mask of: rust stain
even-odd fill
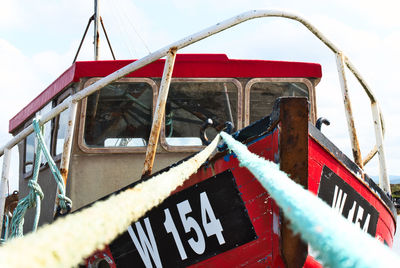
[[[68,169],[62,168],[60,168],[60,172],[64,181],[65,186],[67,182],[68,173]]]
[[[165,108],[169,89],[170,82],[174,66],[174,60],[177,49],[177,47],[171,47],[168,53],[167,59],[165,63],[167,68],[163,74],[160,91],[157,102],[157,106],[155,112],[147,148],[142,174],[142,178],[151,175],[159,138],[163,120],[165,112]]]
[[[290,178],[307,189],[308,183],[308,103],[306,98],[281,98],[280,103],[280,126],[281,128],[279,140],[280,156],[280,169],[290,175]],[[291,229],[289,221],[285,218],[283,218],[281,229],[281,245],[282,254],[286,267],[302,267],[306,259],[308,249],[307,244],[302,241],[299,235],[295,235]]]
[[[13,214],[14,211],[18,203],[19,199],[19,193],[18,191],[14,191],[12,195],[7,196],[5,202],[5,214],[9,214],[7,213]]]
[[[344,55],[340,51],[337,55],[337,60],[338,68],[340,68],[339,73],[341,83],[343,99],[346,115],[349,131],[352,148],[352,150],[354,161],[362,170],[363,168],[363,162],[362,158],[359,144],[353,116],[350,98],[348,93],[347,82],[345,74],[344,66],[346,59]]]

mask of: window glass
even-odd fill
[[[121,82],[111,84],[94,93],[87,98],[87,107],[85,121],[85,128],[84,139],[88,147],[131,147],[146,146],[150,134],[151,126],[153,95],[153,89],[148,83],[142,82]]]
[[[52,133],[51,124],[52,120],[49,120],[44,126],[44,128],[43,137],[48,150],[50,150],[51,140],[51,131]],[[52,104],[50,103],[40,110],[40,114],[44,115],[52,109]],[[43,165],[48,162],[47,161],[47,160],[43,153],[42,154],[41,161],[41,165]]]
[[[36,137],[35,133],[33,133],[28,136],[27,137],[25,143],[25,157],[24,172],[27,173],[32,171],[34,163],[35,155],[35,147]],[[43,136],[45,144],[50,151],[51,141],[51,134],[52,130],[51,121],[50,119],[43,127],[44,129]],[[49,103],[38,112],[42,115],[48,112],[52,109],[52,105],[53,104]],[[47,159],[45,157],[43,153],[42,154],[41,160],[40,164],[43,165],[47,163]]]
[[[24,172],[27,173],[32,171],[34,163],[35,143],[35,135],[34,133],[30,133],[32,134],[28,135],[25,141],[25,157],[24,168]]]
[[[224,128],[227,121],[232,122],[235,129],[237,121],[237,112],[238,90],[237,86],[231,82],[200,82],[188,81],[186,82],[175,82],[171,83],[166,106],[165,119],[165,133],[167,144],[175,146],[182,146],[186,145],[197,146],[204,144],[200,137],[203,136],[201,131],[204,131],[208,141],[212,140],[218,132]],[[208,126],[205,124],[209,122]]]
[[[304,96],[308,97],[308,89],[306,85],[302,83],[288,82],[256,82],[251,86],[250,91],[250,123],[254,122],[270,114],[272,111],[275,100],[279,97],[286,96]]]
[[[56,137],[55,154],[57,155],[62,153],[63,151],[64,140],[66,136],[67,132],[68,124],[69,112],[69,108],[60,113],[58,120],[57,128],[56,133]],[[63,101],[67,101],[72,98],[71,97],[72,96],[70,96]]]

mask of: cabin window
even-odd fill
[[[25,148],[24,169],[24,173],[27,174],[31,172],[33,170],[35,158],[35,151],[36,137],[35,133],[30,133],[25,140]],[[44,128],[43,136],[45,144],[46,145],[48,149],[50,149],[51,143],[51,139],[52,127],[51,120],[50,120],[43,126]],[[51,110],[52,108],[52,103],[50,103],[45,106],[39,111],[39,114],[45,114]],[[42,155],[40,163],[41,167],[47,163],[47,159],[45,157],[43,153],[42,154]],[[28,123],[31,124],[32,122]]]
[[[24,169],[24,173],[28,173],[32,171],[33,169],[34,162],[35,146],[35,134],[33,133],[29,135],[28,135],[26,139],[25,140],[25,154]]]
[[[68,124],[69,115],[69,111],[70,109],[69,108],[60,113],[58,120],[56,124],[56,129],[55,150],[55,155],[63,154],[63,150],[64,140],[67,134]],[[66,98],[62,101],[67,101],[72,98],[70,96]]]
[[[156,84],[149,79],[140,79],[143,81],[129,82],[133,79],[127,79],[126,82],[119,82],[113,83],[105,87],[89,96],[86,101],[86,108],[84,132],[84,138],[85,144],[88,148],[105,147],[109,148],[134,147],[146,147],[151,129],[153,104],[153,89]],[[153,83],[151,85],[147,80]]]
[[[52,119],[45,124],[44,125],[44,129],[43,136],[47,149],[50,150],[51,142],[52,124]],[[45,114],[50,111],[51,111],[52,107],[52,103],[50,103],[40,110],[40,114]],[[47,163],[47,160],[43,153],[42,154],[41,161],[41,165],[43,165]]]
[[[175,79],[171,83],[165,111],[165,141],[167,146],[201,146],[212,140],[218,132],[225,128],[225,123],[229,121],[233,124],[233,130],[237,129],[238,119],[238,111],[240,108],[238,100],[240,93],[240,83],[234,79]],[[205,124],[209,121],[209,125]],[[207,140],[205,142],[204,136]]]
[[[283,80],[271,79],[251,79],[246,86],[246,95],[247,101],[246,110],[249,118],[246,118],[246,125],[267,116],[272,112],[275,101],[277,98],[285,96],[299,96],[308,97],[311,101],[313,98],[309,96],[312,95],[312,88],[311,83],[307,80],[301,81],[290,79]]]

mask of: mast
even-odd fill
[[[100,20],[99,9],[99,5],[98,0],[94,0],[94,59],[96,62],[99,58],[99,30]]]
[[[94,0],[94,13],[90,18],[87,25],[83,36],[75,56],[73,62],[74,64],[78,56],[88,30],[93,20],[94,22],[94,43],[93,41],[94,47],[94,59],[95,61],[99,60],[99,44],[100,40],[99,33],[100,24],[103,30],[112,56],[115,61],[115,56],[110,42],[106,31],[101,17],[99,11],[99,7],[98,0]]]

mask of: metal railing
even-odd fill
[[[126,66],[103,78],[73,95],[70,100],[62,102],[47,113],[41,116],[40,123],[42,125],[54,118],[63,111],[72,106],[70,110],[70,123],[68,127],[68,135],[65,139],[62,168],[68,168],[68,161],[70,157],[73,130],[75,126],[76,108],[72,108],[82,99],[130,73],[143,67],[169,54],[164,70],[163,79],[165,84],[164,89],[168,93],[169,82],[166,73],[173,68],[174,59],[177,51],[185,47],[246,21],[257,18],[268,17],[281,17],[297,21],[301,23],[328,47],[332,51],[337,55],[337,60],[342,89],[345,105],[349,131],[352,142],[353,155],[356,163],[362,168],[377,152],[379,157],[380,169],[380,178],[379,183],[385,192],[390,193],[390,185],[387,174],[383,143],[383,124],[382,115],[375,97],[372,91],[365,81],[352,64],[348,58],[344,56],[340,50],[309,22],[300,16],[293,13],[275,10],[252,10],[226,20],[205,29],[162,48]],[[370,99],[375,131],[376,145],[372,151],[367,156],[365,161],[362,161],[361,152],[360,152],[350,104],[348,101],[348,92],[346,80],[344,74],[344,64],[353,73]],[[0,194],[7,183],[9,174],[8,170],[10,154],[10,150],[21,141],[33,132],[33,126],[30,125],[15,136],[5,145],[0,148],[0,156],[4,154],[3,169],[0,188]],[[151,134],[149,140],[153,140],[152,148],[156,148],[160,129],[158,123],[155,125],[156,117],[153,123]],[[167,94],[159,94],[157,102],[160,106],[158,109],[159,117],[163,118],[165,106]],[[152,163],[152,159],[154,159],[155,149],[147,151],[145,162]],[[4,207],[4,195],[2,195],[0,201],[0,213]],[[144,173],[148,174],[152,168],[148,166],[144,168]],[[63,180],[66,181],[67,171]],[[0,214],[0,220],[4,215]]]

